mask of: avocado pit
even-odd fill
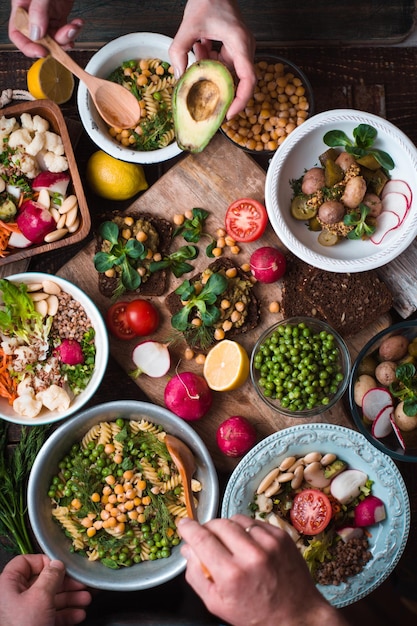
[[[208,119],[213,116],[218,106],[220,98],[220,92],[218,86],[212,81],[205,78],[202,78],[191,86],[187,99],[187,106],[191,116],[197,123]]]

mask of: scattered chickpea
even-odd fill
[[[269,312],[274,313],[278,313],[280,310],[280,304],[276,301],[274,301],[269,304]]]
[[[223,239],[226,235],[226,230],[223,228],[218,228],[216,231],[216,237],[221,238],[219,237],[223,237]]]
[[[192,349],[190,348],[186,348],[184,354],[184,358],[187,360],[192,360],[194,357],[194,353]]]
[[[242,271],[246,272],[250,272],[250,264],[248,263],[243,263],[241,266]]]
[[[222,341],[225,337],[225,333],[223,329],[221,328],[216,328],[215,332],[214,333],[214,339],[217,341]]]
[[[202,324],[202,320],[200,318],[196,317],[191,320],[191,324],[197,327],[200,327]]]
[[[233,267],[232,268],[228,268],[225,273],[226,273],[227,278],[233,278],[237,276],[237,269]]]
[[[243,312],[245,309],[245,303],[241,301],[239,301],[235,303],[235,307],[236,311],[241,312]]]
[[[222,299],[222,301],[220,303],[220,308],[224,310],[227,310],[231,305],[230,301],[226,299]]]
[[[234,239],[228,235],[226,235],[225,238],[225,242],[227,246],[231,247],[235,245],[236,243]]]
[[[203,365],[206,359],[206,356],[203,354],[198,354],[195,359],[195,362],[200,365]]]
[[[193,218],[193,214],[192,210],[186,210],[184,214],[185,218],[187,219],[191,219]]]
[[[103,273],[109,278],[114,278],[116,274],[116,270],[113,268],[111,268],[107,270]]]
[[[130,216],[126,216],[124,219],[124,224],[129,227],[133,226],[134,223],[134,219]]]
[[[238,245],[234,245],[230,247],[230,250],[232,254],[236,255],[240,253],[240,247]]]
[[[173,221],[175,225],[180,226],[184,223],[185,219],[185,218],[183,214],[175,214],[173,218]]]
[[[148,235],[144,231],[140,230],[136,235],[137,242],[138,241],[143,243],[148,239]]]
[[[213,247],[212,253],[214,257],[220,257],[222,254],[222,248],[220,247],[215,247],[214,249]]]
[[[128,228],[124,228],[121,233],[122,237],[127,240],[131,238],[132,236],[132,231]]]

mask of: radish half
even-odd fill
[[[331,495],[335,498],[342,504],[347,504],[356,498],[360,493],[361,487],[365,484],[368,479],[367,474],[357,469],[350,469],[344,471],[336,476],[332,481],[330,485],[330,489]]]
[[[393,399],[391,394],[388,389],[381,387],[376,387],[367,391],[364,395],[362,401],[362,410],[364,417],[373,422],[384,408],[389,407],[387,406],[393,407]]]
[[[167,345],[153,340],[148,340],[140,343],[133,349],[132,358],[136,368],[131,374],[134,379],[143,373],[151,377],[156,378],[164,376],[169,370],[171,362],[170,355]]]

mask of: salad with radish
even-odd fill
[[[361,124],[353,130],[353,140],[340,130],[334,130],[326,133],[322,141],[330,148],[319,156],[320,165],[310,168],[298,179],[291,181],[293,195],[290,208],[292,217],[307,222],[309,230],[318,232],[318,242],[325,246],[332,246],[344,240],[367,240],[376,245],[381,244],[387,235],[401,226],[408,215],[413,199],[410,185],[404,180],[390,178],[390,171],[396,166],[390,155],[376,147],[377,130],[366,124]]]
[[[367,538],[373,526],[382,522],[386,517],[385,505],[380,498],[372,494],[372,479],[363,471],[349,466],[344,460],[329,452],[313,451],[303,456],[289,456],[265,475],[259,484],[250,507],[253,517],[285,530],[290,535],[301,551],[313,577],[317,583],[325,585],[338,585],[351,576],[359,573],[372,557]]]

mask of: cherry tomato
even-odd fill
[[[267,210],[263,204],[256,200],[247,198],[243,198],[235,201],[228,207],[225,217],[225,223],[227,234],[237,242],[251,242],[257,240],[264,232],[268,222]]]
[[[127,323],[136,335],[141,336],[149,335],[155,332],[159,325],[159,313],[155,306],[149,301],[141,299],[137,299],[129,302],[126,311],[126,317]]]
[[[290,511],[290,516],[292,524],[298,532],[307,535],[316,535],[323,531],[329,523],[332,515],[332,507],[329,498],[321,491],[314,489],[305,489],[296,495],[293,501],[293,505]]]
[[[107,326],[112,334],[119,339],[126,340],[132,339],[136,336],[136,332],[132,329],[127,320],[127,310],[128,302],[116,302],[107,310],[106,318]]]

